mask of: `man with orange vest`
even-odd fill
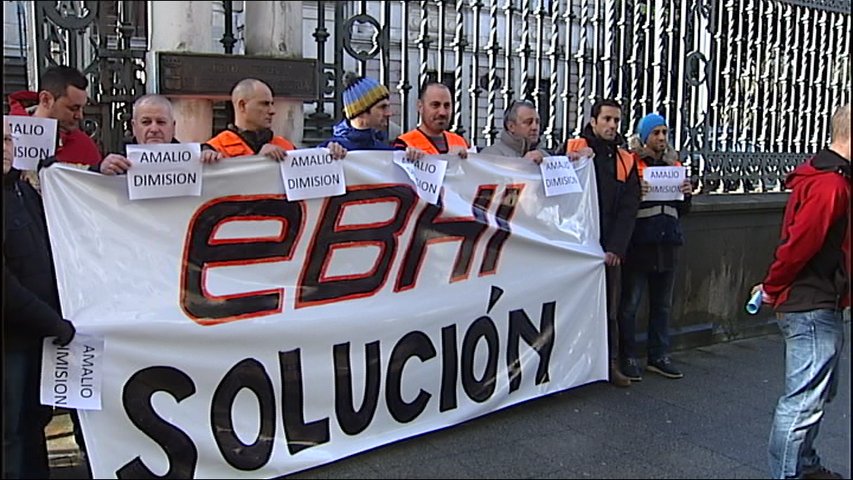
[[[262,155],[281,162],[286,156],[286,151],[297,149],[292,143],[283,137],[274,134],[271,128],[274,111],[273,93],[267,84],[258,79],[249,78],[239,81],[232,90],[231,99],[234,109],[235,122],[205,143],[226,157]],[[347,152],[335,142],[328,146],[334,158],[343,158]]]
[[[469,144],[463,137],[454,133],[447,131],[453,111],[451,93],[447,86],[438,82],[426,82],[420,90],[417,105],[417,109],[422,122],[414,129],[399,136],[392,142],[392,146],[397,149],[405,149],[412,147],[420,150],[429,155],[434,155],[450,153],[458,155],[462,158],[467,158]]]
[[[633,155],[618,146],[625,142],[618,130],[621,119],[621,106],[613,99],[603,99],[595,102],[592,108],[590,122],[583,130],[580,138],[570,139],[566,142],[566,153],[577,152],[589,146],[594,154],[600,225],[600,243],[605,253],[607,300],[609,367],[609,381],[616,386],[625,387],[630,386],[630,380],[621,373],[618,358],[618,329],[617,320],[620,280],[620,266],[631,238],[640,199],[640,185]]]
[[[669,355],[669,340],[668,327],[671,311],[678,252],[684,241],[680,218],[690,210],[692,185],[686,178],[680,187],[685,200],[659,201],[641,201],[636,223],[622,268],[622,291],[619,316],[621,370],[631,381],[640,381],[642,377],[636,342],[636,317],[644,292],[648,290],[649,304],[646,369],[672,379],[682,378],[683,374],[673,365]],[[644,169],[648,167],[681,167],[678,155],[668,144],[668,129],[666,121],[660,114],[652,113],[642,118],[638,125],[637,136],[630,138],[629,145],[634,154],[638,169],[638,176],[642,178]],[[642,191],[647,192],[651,186],[641,179]]]

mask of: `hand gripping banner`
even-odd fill
[[[129,201],[125,179],[56,165],[41,171],[43,189],[63,311],[83,334],[103,338],[101,409],[79,412],[95,478],[155,476],[210,478],[268,478],[299,471],[409,437],[448,427],[534,398],[606,378],[607,366],[603,253],[598,242],[597,202],[593,166],[585,159],[575,166],[583,192],[546,198],[539,168],[526,160],[472,155],[466,160],[450,156],[438,204],[424,203],[390,152],[351,152],[343,161],[348,191],[343,196],[288,202],[277,164],[261,156],[230,159],[204,167],[202,196]]]

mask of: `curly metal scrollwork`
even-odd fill
[[[366,14],[359,14],[347,19],[341,30],[344,34],[343,43],[344,49],[353,57],[361,61],[366,61],[377,56],[384,47],[384,40],[381,34],[383,30],[382,26],[376,18]],[[357,23],[362,24],[368,24],[373,27],[374,33],[371,37],[370,50],[356,49],[353,45],[353,28]]]
[[[87,28],[97,18],[99,11],[99,1],[93,1],[75,2],[61,1],[59,2],[38,2],[40,7],[49,20],[61,28],[72,30],[79,30]]]

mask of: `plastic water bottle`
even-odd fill
[[[752,315],[757,314],[761,307],[762,303],[763,290],[760,289],[755,292],[747,303],[745,308],[747,312]]]

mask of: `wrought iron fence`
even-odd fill
[[[443,81],[451,88],[456,108],[453,129],[481,147],[493,142],[499,132],[504,108],[520,97],[535,102],[543,119],[543,138],[548,148],[557,148],[565,139],[580,134],[595,97],[615,97],[623,106],[623,132],[630,132],[645,113],[658,112],[670,119],[673,143],[707,192],[779,191],[782,177],[800,161],[823,146],[829,136],[829,118],[834,108],[850,101],[850,1],[710,0],[550,0],[426,1],[303,2],[307,17],[316,22],[312,31],[313,45],[306,43],[306,56],[317,55],[320,84],[307,121],[327,125],[341,114],[341,80],[346,69],[377,77],[393,90],[392,101],[398,112],[393,120],[397,130],[405,131],[416,125],[415,91],[427,78]]]
[[[33,35],[30,41],[35,47],[30,73],[35,80],[49,66],[58,64],[74,66],[87,75],[90,81],[89,92],[90,104],[85,110],[83,129],[99,142],[103,151],[117,151],[122,141],[129,135],[132,101],[144,92],[144,60],[147,47],[146,18],[146,2],[128,1],[72,1],[52,2],[41,1],[30,4],[33,9]]]
[[[543,138],[548,148],[557,149],[565,139],[580,134],[595,97],[613,97],[623,104],[623,132],[632,131],[643,114],[656,111],[670,119],[673,142],[706,192],[755,192],[780,190],[782,176],[828,140],[829,118],[834,108],[850,101],[850,0],[425,0],[410,1],[304,1],[304,56],[317,59],[317,99],[306,105],[306,144],[328,137],[333,120],[340,118],[344,71],[351,70],[378,78],[390,87],[396,111],[390,134],[412,129],[418,121],[415,106],[417,87],[428,78],[442,81],[451,88],[456,109],[453,129],[480,147],[493,143],[500,129],[504,108],[517,98],[534,101],[543,119]],[[106,150],[115,149],[126,134],[131,102],[144,91],[144,59],[147,42],[145,2],[121,1],[105,2],[79,1],[75,2],[33,2],[36,73],[53,62],[74,65],[91,77],[91,99],[87,129],[101,140]],[[221,44],[229,54],[240,46],[231,19],[234,1],[221,2],[226,23]]]

